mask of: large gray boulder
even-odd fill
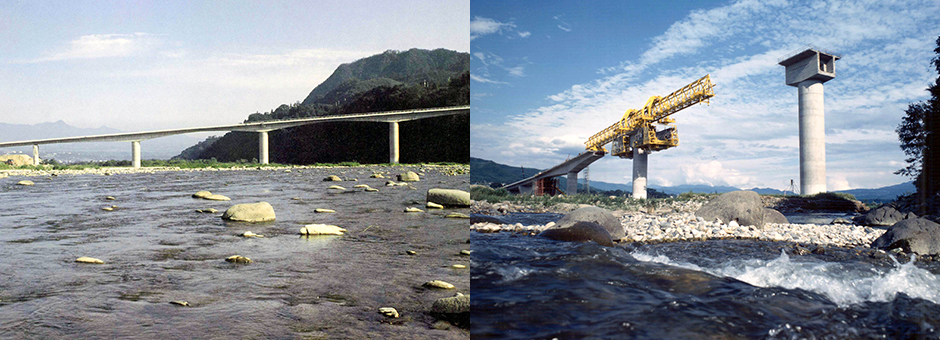
[[[603,226],[613,239],[620,239],[626,236],[623,226],[618,219],[608,210],[592,206],[580,208],[570,212],[556,222],[556,228],[564,228],[572,226],[577,222],[589,222]]]
[[[257,202],[259,203],[243,204],[237,204],[227,209],[222,216],[222,219],[233,221],[252,222],[262,222],[275,220],[275,213],[273,208],[268,202]]]
[[[574,242],[582,242],[593,241],[604,246],[613,246],[613,242],[611,236],[603,226],[590,222],[582,222],[580,221],[566,227],[562,227],[554,226],[540,233],[539,236],[559,241]]]
[[[895,224],[900,221],[907,219],[917,218],[917,216],[912,212],[905,214],[898,211],[893,207],[885,205],[870,211],[863,215],[856,217],[855,223],[860,225],[875,226],[890,226]]]
[[[412,171],[408,171],[406,172],[398,175],[397,177],[398,181],[403,182],[415,182],[420,181],[420,178],[418,174]]]
[[[763,220],[764,224],[770,223],[779,224],[788,224],[790,223],[786,217],[783,214],[776,210],[771,208],[764,208],[764,213]]]
[[[752,225],[753,226],[762,227],[764,223],[764,208],[760,195],[753,191],[735,191],[722,194],[701,207],[694,215],[701,217],[707,221],[713,221],[717,218],[726,224],[734,221],[738,224],[744,226]]]
[[[912,219],[906,219],[896,223],[886,232],[872,243],[870,247],[886,250],[900,248],[906,252],[911,252],[923,255],[931,255],[940,254],[940,225],[932,221],[921,218],[916,218]]]
[[[446,320],[454,324],[459,327],[469,328],[470,324],[470,295],[457,294],[457,296],[439,299],[434,302],[431,309],[431,315],[439,319]]]
[[[427,202],[431,202],[447,206],[452,206],[467,207],[471,205],[470,193],[466,191],[454,189],[445,189],[433,188],[428,190],[427,195]]]

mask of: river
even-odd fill
[[[469,213],[466,208],[403,213],[405,206],[423,206],[428,188],[467,188],[468,175],[448,176],[434,166],[374,167],[296,169],[292,170],[210,171],[1,178],[0,188],[0,338],[128,338],[283,339],[306,338],[407,338],[426,339],[467,338],[469,331],[437,322],[428,312],[436,299],[470,291],[469,269],[452,269],[453,264],[470,265],[469,256],[461,256],[461,250],[470,249],[467,219],[444,218],[444,214],[454,212]],[[277,221],[258,224],[227,222],[218,217],[232,204],[268,201],[275,209]],[[385,179],[368,178],[375,170],[391,176],[411,169],[425,175],[410,187],[385,187]],[[334,224],[349,230],[345,236],[300,237],[299,228],[310,223]],[[233,198],[228,203],[195,199],[190,196],[201,189]],[[455,285],[457,289],[439,290],[422,287],[423,282],[440,279]],[[395,307],[402,317],[393,320],[378,313],[378,307]],[[224,258],[238,254],[254,260],[249,264],[227,263]],[[81,264],[74,261],[83,255],[101,259],[105,264]],[[354,182],[322,182],[327,175],[359,179]],[[352,186],[364,183],[380,190],[370,193]],[[249,230],[265,238],[244,238],[236,236]],[[195,209],[218,208],[219,214],[195,213]],[[14,184],[24,178],[36,182],[32,187]],[[315,208],[334,209],[336,214],[316,214]],[[347,187],[345,192],[326,189],[335,183]],[[174,305],[170,301],[188,301],[189,307]],[[118,206],[111,212],[102,207]]]

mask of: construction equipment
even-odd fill
[[[673,119],[667,117],[694,104],[703,102],[708,103],[710,98],[714,96],[713,85],[710,80],[711,76],[707,75],[664,97],[654,96],[649,98],[643,108],[636,110],[628,110],[619,121],[592,136],[585,142],[587,150],[606,152],[604,145],[614,143],[610,154],[625,158],[634,158],[634,149],[639,149],[647,152],[658,151],[678,146],[679,142]],[[657,124],[666,128],[657,131]]]

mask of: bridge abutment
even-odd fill
[[[40,163],[39,153],[39,149],[38,145],[33,144],[33,164],[34,166],[38,166]]]
[[[141,167],[140,145],[140,141],[133,141],[131,142],[132,146],[132,162],[133,168],[137,169]]]
[[[647,199],[647,177],[648,157],[648,153],[644,150],[640,148],[634,148],[633,153],[633,187],[632,198],[637,199]]]
[[[400,154],[399,145],[399,124],[396,120],[392,122],[389,122],[389,149],[390,161],[388,162],[395,164],[399,163]]]
[[[268,131],[259,131],[259,156],[258,161],[259,159],[260,164],[269,164],[268,140]]]

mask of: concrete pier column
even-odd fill
[[[34,166],[38,166],[40,163],[39,153],[39,149],[38,145],[34,144],[33,147],[33,164]]]
[[[825,126],[824,111],[824,96],[823,81],[811,79],[803,81],[798,84],[799,118],[800,133],[799,137],[800,147],[800,161],[801,195],[810,195],[827,191],[826,186]]]
[[[632,198],[637,199],[647,199],[647,178],[648,152],[640,148],[634,148],[633,153],[633,187]]]
[[[138,169],[136,168],[140,168],[141,164],[140,147],[140,141],[132,141],[132,160],[133,168]]]
[[[258,159],[261,164],[269,164],[268,140],[268,131],[259,131],[259,155]]]
[[[577,194],[577,182],[578,172],[569,172],[567,175],[567,195],[573,195]]]
[[[399,148],[399,122],[389,122],[389,147],[390,163],[399,163],[399,155],[400,157]]]

